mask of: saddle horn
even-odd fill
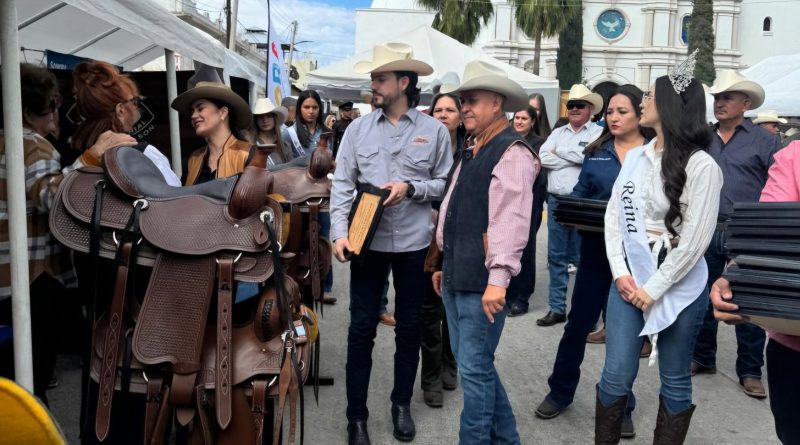
[[[313,179],[318,180],[325,178],[329,172],[333,170],[333,163],[332,152],[329,148],[329,139],[333,137],[333,131],[322,132],[316,148],[312,153],[309,162],[308,173]]]
[[[229,214],[236,219],[244,219],[252,215],[264,206],[265,199],[272,191],[273,178],[271,173],[266,169],[269,146],[260,146],[256,145],[252,153],[250,161],[244,169],[235,186],[232,193],[229,208]]]

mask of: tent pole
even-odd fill
[[[165,48],[168,102],[171,156],[172,169],[178,177],[182,177],[182,166],[179,115],[177,110],[172,109],[170,105],[177,96],[177,78],[174,51]]]
[[[30,309],[26,197],[22,121],[21,89],[19,60],[18,25],[16,0],[0,0],[0,53],[2,57],[2,82],[5,148],[7,179],[8,219],[12,300],[12,314],[15,374],[17,383],[29,391],[33,392],[33,372],[31,324]]]
[[[249,81],[249,104],[251,108],[252,109],[255,105],[256,100],[257,102],[258,96],[258,90],[257,85],[254,81]]]

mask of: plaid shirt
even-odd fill
[[[59,154],[47,140],[29,129],[24,129],[23,140],[25,175],[29,265],[29,279],[31,283],[43,273],[48,273],[60,282],[66,287],[76,287],[77,281],[67,250],[54,239],[49,230],[48,216],[57,190],[63,178]],[[0,300],[11,296],[10,275],[10,262],[7,197],[7,176],[4,133],[0,130]]]

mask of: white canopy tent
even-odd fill
[[[757,114],[758,111],[769,110],[776,110],[780,116],[800,117],[800,54],[769,57],[742,72],[747,79],[759,83],[764,89],[766,94],[764,104],[756,110],[747,113],[748,116]]]
[[[17,2],[18,14],[19,46],[29,50],[50,50],[82,57],[106,61],[130,70],[135,69],[163,55],[166,48],[178,53],[185,57],[211,66],[223,68],[226,75],[244,78],[259,84],[265,82],[266,74],[263,69],[236,53],[228,49],[212,37],[178,18],[157,3],[149,0],[26,0]],[[21,50],[20,59],[31,59],[31,52]]]
[[[465,64],[474,60],[481,60],[501,68],[508,73],[509,77],[521,85],[529,94],[535,92],[543,94],[549,106],[548,114],[551,122],[555,121],[557,116],[560,92],[558,82],[545,79],[503,62],[465,45],[433,29],[429,26],[423,25],[411,31],[387,40],[411,45],[414,51],[414,57],[431,65],[434,69],[434,74],[420,78],[420,87],[424,94],[430,95],[432,81],[451,71],[462,77]],[[369,89],[369,76],[353,73],[353,67],[356,62],[373,58],[371,49],[347,59],[311,72],[307,76],[307,88],[316,90],[327,99],[360,101],[360,90]]]

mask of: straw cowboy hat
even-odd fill
[[[797,135],[800,131],[797,127],[792,127],[786,131],[785,136],[788,138]]]
[[[473,61],[468,63],[465,67],[463,76],[464,80],[460,85],[443,84],[440,90],[441,93],[458,93],[473,90],[482,90],[494,92],[505,97],[505,102],[504,111],[509,112],[516,112],[528,106],[528,95],[525,91],[519,84],[508,78],[508,74],[503,69],[482,61]]]
[[[222,102],[230,107],[233,111],[235,119],[233,123],[236,128],[246,128],[249,124],[252,118],[252,114],[246,101],[229,87],[221,83],[200,81],[192,88],[181,94],[174,99],[171,105],[172,108],[184,114],[191,115],[192,111],[192,104],[199,99],[213,99]]]
[[[437,94],[441,93],[441,88],[453,89],[460,83],[460,79],[457,73],[451,71],[446,73],[441,77],[433,80],[430,86],[433,93]],[[449,87],[445,87],[445,85],[449,85]]]
[[[603,99],[601,95],[597,93],[594,93],[582,84],[574,84],[570,89],[567,101],[583,101],[589,103],[593,108],[592,114],[597,114],[603,109]]]
[[[426,76],[433,73],[433,69],[428,63],[413,59],[413,50],[409,44],[389,42],[391,43],[380,43],[374,46],[372,60],[359,62],[354,65],[354,72],[361,74],[366,74],[376,72],[401,71],[409,71],[414,72],[421,76]]]
[[[275,115],[275,126],[276,128],[285,123],[288,116],[288,110],[282,106],[275,106],[273,102],[268,98],[258,98],[252,110],[252,114],[255,116],[271,114]]]
[[[765,92],[763,88],[755,82],[748,80],[735,70],[721,70],[718,74],[712,86],[705,89],[710,95],[715,95],[727,92],[740,92],[748,96],[751,101],[750,109],[754,109],[758,108],[763,104],[765,97]]]
[[[786,119],[780,118],[775,110],[766,110],[757,114],[756,118],[754,118],[752,122],[755,124],[768,123],[778,123],[785,124],[788,122]]]

